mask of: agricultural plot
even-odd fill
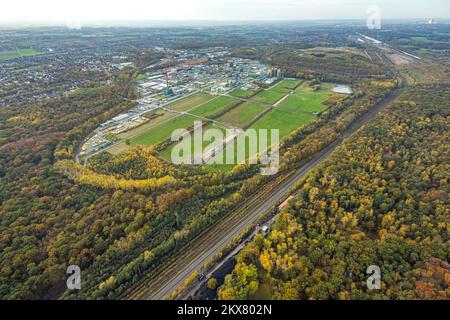
[[[296,88],[302,81],[303,80],[293,79],[286,79],[288,80],[283,80],[279,85],[285,88],[291,89],[292,90]]]
[[[19,49],[16,51],[6,51],[0,52],[0,61],[3,61],[15,59],[22,57],[26,57],[38,55],[43,54],[40,52],[36,51],[32,49]]]
[[[147,76],[144,74],[138,74],[136,77],[137,82],[138,81],[145,80],[147,79]]]
[[[195,115],[208,118],[214,118],[221,114],[225,112],[239,103],[239,100],[226,96],[220,96],[204,103],[189,112]]]
[[[134,133],[130,138],[132,145],[156,145],[170,138],[175,129],[192,127],[195,121],[199,121],[199,117],[208,118],[217,120],[219,124],[204,123],[203,130],[211,128],[220,128],[225,135],[225,126],[232,126],[241,128],[262,129],[278,129],[280,134],[280,141],[294,130],[316,118],[316,113],[328,108],[323,104],[328,98],[331,93],[332,84],[322,84],[320,90],[314,91],[309,87],[309,82],[302,83],[298,80],[284,80],[271,89],[261,92],[253,97],[258,97],[267,103],[277,101],[286,95],[285,91],[293,93],[275,107],[271,108],[256,101],[248,101],[240,104],[238,99],[228,96],[213,97],[204,93],[198,93],[173,103],[167,107],[180,112],[189,112],[190,114],[177,115],[171,112],[165,112],[157,118],[151,120],[148,128],[138,134]],[[214,164],[210,161],[204,168],[214,171],[226,171],[232,169],[234,165]],[[160,156],[170,161],[175,143],[160,152]],[[228,146],[223,152],[217,155],[216,159],[225,159],[225,152],[232,147]],[[246,146],[246,158],[253,156],[252,149]],[[210,145],[211,141],[203,141],[203,149]],[[194,154],[193,144],[190,151]],[[269,145],[272,143],[269,138]]]
[[[324,92],[320,92],[312,93],[314,92],[303,93],[299,94],[298,92],[286,98],[281,104],[281,108],[290,112],[300,111],[301,112],[314,113],[322,111],[328,108],[322,103],[328,99],[329,94]]]
[[[314,120],[316,117],[315,113],[326,109],[327,107],[322,103],[327,100],[331,93],[332,84],[322,84],[320,90],[313,92],[306,82],[300,86],[295,90],[294,94],[285,99],[279,106],[274,108],[252,124],[249,128],[254,129],[259,132],[260,129],[278,129],[280,141],[290,133],[301,126]],[[218,164],[213,164],[211,160],[204,168],[211,170],[227,171],[231,169],[234,165]],[[232,147],[230,145],[223,153],[219,154],[215,157],[224,159],[224,153]],[[246,157],[254,156],[250,151],[248,146],[246,146]],[[269,145],[272,143],[269,135]]]
[[[281,139],[294,130],[304,124],[307,123],[315,118],[314,114],[297,110],[290,110],[290,108],[277,108],[272,110],[266,114],[253,124],[250,128],[259,130],[260,129],[279,129],[280,139]]]
[[[172,150],[176,144],[177,143],[174,143],[160,152],[159,155],[165,159],[169,161],[171,161]],[[195,157],[200,156],[201,156],[202,152],[213,142],[215,142],[216,141],[211,141],[203,140],[202,147],[203,150],[200,152],[195,152],[193,142],[191,145],[191,154],[195,156]],[[203,124],[202,130],[205,131],[209,129],[218,129],[222,131],[224,138],[226,135],[226,129],[222,127],[215,124],[209,123],[207,124]]]
[[[292,131],[315,118],[315,113],[325,110],[328,107],[323,104],[331,94],[330,90],[332,86],[329,84],[323,84],[320,90],[314,92],[305,84],[303,84],[297,88],[293,94],[281,102],[277,108],[275,108],[261,118],[251,126],[251,128],[258,129],[280,129],[280,139],[281,139]]]
[[[288,88],[286,92],[275,91],[273,90],[265,90],[260,92],[256,95],[252,97],[252,100],[258,101],[264,103],[270,104],[274,104],[275,103],[286,95],[290,90]]]
[[[192,126],[195,120],[201,120],[196,117],[189,115],[182,115],[172,112],[160,110],[149,112],[148,116],[151,120],[138,127],[126,132],[117,135],[123,141],[108,148],[108,152],[115,154],[119,154],[130,148],[124,141],[128,138],[132,145],[142,144],[143,145],[155,145],[162,142],[170,137],[173,130],[180,128],[187,128]],[[190,112],[195,115],[201,117],[212,118],[217,114],[219,114],[235,106],[239,101],[233,98],[224,96],[218,97],[214,97],[208,94],[202,93],[198,93],[174,102],[168,105],[166,108],[180,112]],[[155,117],[152,117],[156,114],[159,114]]]
[[[231,92],[230,93],[231,96],[242,98],[248,98],[254,94],[256,92],[251,90],[236,89]]]
[[[188,111],[196,107],[197,107],[201,106],[199,105],[213,99],[215,98],[209,94],[200,92],[191,95],[187,97],[176,101],[166,106],[166,108],[177,111],[184,112]]]
[[[257,103],[253,102],[246,102],[228,112],[217,119],[220,122],[224,123],[229,124],[236,127],[243,128],[250,124],[252,120],[260,114],[267,109],[267,107]]]
[[[301,80],[291,79],[287,79],[289,80],[284,80],[280,82],[268,90],[284,93],[288,93],[296,88],[302,81]]]
[[[197,118],[193,116],[189,115],[180,115],[166,122],[152,128],[140,134],[135,137],[131,138],[131,144],[136,145],[156,145],[162,142],[171,137],[172,133],[175,129],[183,128],[187,128],[193,126],[194,122]]]

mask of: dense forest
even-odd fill
[[[219,299],[251,299],[255,298],[278,299],[448,299],[450,275],[449,254],[449,204],[448,200],[450,88],[446,83],[410,87],[375,120],[348,140],[322,165],[297,185],[294,198],[277,219],[271,231],[266,237],[259,235],[238,255],[235,268],[218,290]],[[371,264],[381,268],[381,286],[379,290],[367,290],[366,281],[369,276],[366,271]]]
[[[326,81],[333,82],[356,83],[362,79],[368,78],[386,80],[395,77],[395,72],[382,63],[383,61],[376,55],[371,56],[365,51],[356,47],[353,48],[339,49],[319,47],[315,48],[303,48],[297,45],[287,45],[265,48],[260,50],[259,54],[261,59],[267,63],[274,64],[282,68],[285,72],[286,76],[313,79],[317,78]]]
[[[75,154],[81,143],[98,125],[132,106],[136,97],[134,82],[136,70],[129,70],[113,75],[110,83],[104,79],[91,79],[74,91],[56,98],[29,103],[4,105],[0,116],[0,298],[9,299],[40,298],[122,298],[130,288],[146,275],[183,248],[193,238],[223,217],[273,177],[258,176],[259,166],[238,165],[228,172],[212,172],[200,167],[176,166],[159,158],[154,147],[136,147],[118,156],[102,153],[91,158],[85,168],[74,160]],[[343,52],[328,51],[325,65],[321,50],[309,50],[321,43],[332,44],[347,38],[342,30],[332,37],[319,31],[308,36],[308,44],[283,47],[279,52],[272,47],[262,48],[235,36],[236,54],[259,58],[269,63],[280,66],[291,76],[353,83],[354,94],[340,98],[332,97],[326,103],[328,108],[318,114],[316,120],[298,128],[281,142],[280,176],[300,166],[314,154],[334,141],[357,119],[390,94],[403,83],[392,73],[387,72],[380,60],[374,63],[354,50]],[[252,271],[252,291],[264,283],[282,286],[283,282],[265,281],[258,260],[264,246],[256,248],[252,244],[256,258],[241,265],[243,270]],[[67,265],[78,264],[83,271],[83,286],[80,292],[64,292]],[[137,54],[133,61],[138,69],[154,63],[162,56],[146,50],[144,54]],[[422,270],[424,277],[430,275],[428,271],[441,268],[442,254],[429,254],[441,260],[429,260]],[[363,240],[373,238],[378,226],[374,220],[374,227],[363,226],[359,234]],[[170,41],[174,47],[180,45],[179,37],[195,46],[200,44],[178,35]],[[292,226],[301,226],[295,215],[291,214]],[[304,38],[295,31],[288,39]],[[287,213],[278,223],[281,231],[283,220]],[[242,43],[252,46],[243,50]],[[326,221],[321,213],[319,221]],[[140,48],[129,52],[140,53]],[[318,232],[323,235],[325,227]],[[67,77],[72,77],[69,69]]]
[[[433,26],[434,34],[426,39],[430,26],[410,27],[390,26],[395,32],[375,32],[368,34],[414,54],[426,54],[434,58],[411,66],[394,67],[375,49],[358,44],[352,37],[360,26],[278,24],[187,28],[86,28],[82,30],[52,29],[3,31],[3,46],[8,50],[37,45],[41,52],[52,48],[54,53],[11,61],[11,70],[1,69],[0,112],[0,299],[112,299],[125,297],[130,288],[189,245],[191,240],[226,216],[271,180],[288,174],[305,163],[316,153],[340,138],[353,123],[406,83],[449,81],[448,36],[441,27]],[[450,86],[431,84],[411,87],[374,122],[343,144],[329,160],[296,186],[296,197],[281,214],[267,237],[258,236],[238,255],[235,270],[217,290],[220,299],[323,299],[448,298],[450,277],[448,225],[449,113]],[[259,176],[259,165],[238,165],[228,172],[206,170],[200,167],[174,165],[159,157],[158,146],[135,147],[117,156],[104,152],[91,157],[86,166],[77,163],[75,156],[82,142],[100,124],[133,107],[138,96],[135,79],[142,70],[155,71],[164,66],[176,66],[175,60],[169,59],[159,65],[160,58],[173,58],[171,54],[150,48],[203,48],[216,46],[230,48],[233,55],[253,59],[281,68],[285,76],[312,80],[319,87],[321,82],[351,83],[352,95],[331,95],[324,110],[318,113],[316,119],[296,129],[283,139],[280,146],[280,168],[278,176]],[[44,74],[52,64],[59,67],[52,84],[43,76],[40,85],[24,76],[25,82],[18,81],[20,73],[41,65]],[[82,290],[73,292],[65,291],[67,265],[80,265],[82,272]],[[382,272],[382,290],[367,291],[367,265],[379,265]],[[110,60],[112,65],[127,61],[134,63],[134,69],[109,68],[101,72],[91,60]],[[3,75],[13,71],[10,81],[3,81]],[[43,92],[52,94],[44,99],[38,98]],[[57,51],[67,53],[52,60]]]
[[[105,192],[97,188],[85,188],[66,178],[53,166],[57,158],[71,157],[80,142],[98,123],[106,120],[120,112],[129,109],[131,104],[125,97],[133,97],[134,93],[129,81],[130,75],[126,73],[120,73],[115,78],[114,83],[110,86],[97,85],[80,89],[65,96],[33,104],[3,106],[0,118],[0,205],[0,298],[32,298],[43,297],[50,288],[60,283],[64,274],[60,261],[77,252],[84,263],[89,263],[90,259],[86,258],[89,252],[83,240],[76,236],[82,234],[84,226],[77,223],[77,214],[82,214],[82,208],[87,208],[104,196]],[[64,237],[64,233],[74,231],[73,235]],[[102,251],[101,246],[96,249]]]
[[[134,97],[133,72],[122,72],[116,75],[111,85],[91,84],[65,96],[34,104],[5,106],[0,115],[0,180],[0,298],[38,298],[59,290],[64,285],[67,265],[76,264],[84,270],[83,290],[76,294],[63,294],[67,298],[118,298],[144,275],[187,244],[189,240],[223,216],[266,182],[269,178],[256,175],[259,170],[257,166],[239,165],[229,172],[211,172],[198,167],[175,166],[160,159],[153,148],[135,148],[119,156],[103,153],[91,159],[87,167],[82,167],[74,162],[74,155],[80,143],[97,125],[131,106]],[[386,86],[367,81],[355,86],[356,93],[348,98],[329,102],[329,108],[320,114],[316,120],[298,129],[285,139],[282,146],[281,173],[288,171],[331,142],[360,115],[368,110],[389,93],[396,84],[392,81]]]

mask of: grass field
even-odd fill
[[[132,145],[141,144],[146,145],[157,144],[165,140],[170,137],[173,130],[179,128],[185,128],[193,125],[194,120],[199,120],[198,118],[187,115],[181,115],[171,112],[158,110],[150,112],[149,117],[153,112],[161,113],[161,115],[138,127],[118,135],[118,137],[123,141],[108,148],[108,152],[117,155],[127,150],[131,147],[126,145],[124,140],[129,138]],[[214,97],[205,93],[197,93],[185,98],[175,101],[167,106],[167,108],[181,112],[191,111],[194,114],[205,117],[223,108],[231,107],[233,104],[239,102],[232,98],[224,97],[226,99],[217,99],[222,97]]]
[[[32,49],[19,49],[16,51],[6,51],[0,52],[0,61],[3,61],[16,59],[22,57],[26,57],[38,55],[42,54],[43,53],[36,51]]]
[[[322,111],[328,108],[322,103],[327,100],[330,94],[331,84],[323,84],[318,92],[312,92],[308,86],[303,84],[297,88],[293,94],[280,103],[280,105],[256,121],[251,127],[255,129],[280,129],[280,140],[289,133],[300,126],[314,119],[315,117],[314,113]],[[294,86],[299,84],[290,83]]]
[[[243,128],[249,124],[254,118],[262,112],[266,110],[267,107],[254,102],[246,102],[228,112],[217,119],[219,121],[223,123],[229,124],[236,127]]]
[[[131,139],[131,145],[156,145],[171,137],[172,133],[175,129],[183,128],[187,128],[193,125],[197,118],[193,116],[187,115],[180,115],[168,121],[150,129],[132,138]]]
[[[230,97],[222,96],[213,98],[210,94],[198,93],[191,96],[173,103],[167,108],[179,111],[186,111],[190,110],[192,114],[203,117],[211,117],[225,109],[231,108],[239,102],[235,99]],[[168,121],[152,127],[144,131],[131,139],[131,144],[135,145],[139,144],[146,145],[156,145],[171,137],[172,132],[176,129],[191,127],[195,121],[201,121],[196,117],[187,114],[174,117]]]
[[[326,101],[329,95],[325,92],[310,92],[300,93],[296,92],[296,93],[292,95],[287,98],[280,104],[282,109],[287,109],[291,111],[299,110],[299,111],[312,113],[322,111],[327,108],[322,102]]]
[[[136,76],[136,80],[139,81],[147,79],[147,76],[144,74],[139,74]]]
[[[268,110],[268,107],[255,101],[248,101],[235,106],[239,103],[238,99],[227,96],[214,97],[205,93],[198,93],[173,103],[167,107],[181,112],[188,111],[194,115],[207,118],[213,118],[222,112],[227,111],[215,120],[226,125],[242,128],[248,127],[254,129],[279,129],[280,141],[294,130],[316,118],[315,113],[328,108],[323,104],[331,93],[332,84],[321,84],[321,89],[315,92],[309,87],[309,82],[302,83],[298,80],[284,80],[271,89],[261,92],[256,95],[268,103],[272,103],[279,100],[289,92],[294,91],[292,94],[259,118],[253,124],[252,122],[259,115]],[[154,119],[141,127],[131,131],[130,139],[132,145],[156,145],[171,137],[172,132],[176,129],[192,127],[194,121],[200,121],[197,117],[186,114],[180,115],[170,112],[164,112],[161,116]],[[225,165],[207,164],[204,168],[214,171],[226,171],[232,169],[234,165]],[[173,145],[160,152],[160,156],[170,161]],[[206,123],[202,129],[217,128],[216,124]],[[203,147],[209,146],[210,142],[204,141]],[[252,156],[247,146],[247,157]],[[223,154],[218,154],[216,158],[223,157]],[[220,128],[224,132],[225,128]]]
[[[281,139],[289,133],[300,126],[314,119],[316,117],[311,113],[304,112],[298,111],[293,111],[286,109],[288,108],[277,108],[272,110],[262,117],[252,125],[251,124],[250,128],[255,129],[279,129],[280,139]]]
[[[173,148],[174,148],[175,144],[173,144],[163,150],[159,153],[160,156],[169,161],[170,161]],[[206,130],[214,128],[214,129],[218,129],[222,131],[224,138],[226,134],[226,129],[222,127],[217,126],[216,124],[209,123],[203,125],[203,132],[207,131]],[[204,139],[202,146],[204,151],[212,142],[210,141],[206,141]],[[191,147],[191,152],[194,156],[201,155],[201,154],[196,153],[194,154],[194,145],[192,142]]]
[[[278,129],[280,141],[287,135],[301,126],[312,121],[316,118],[315,112],[321,111],[327,108],[323,103],[327,100],[331,92],[332,85],[326,83],[321,85],[321,89],[313,93],[307,82],[299,86],[292,95],[283,101],[279,106],[274,108],[259,119],[248,128],[257,130],[262,129]],[[233,165],[206,164],[204,168],[214,171],[226,171],[232,169]],[[248,145],[246,151],[246,157],[252,156],[249,152]],[[224,158],[223,153],[216,156]],[[295,84],[291,83],[292,87],[298,85],[298,83]],[[269,144],[272,144],[269,137]]]
[[[229,95],[242,98],[247,98],[251,96],[256,92],[251,90],[236,89],[229,93],[231,94]]]
[[[176,101],[166,106],[166,108],[178,111],[183,112],[193,109],[194,107],[198,107],[199,105],[215,98],[211,95],[206,93],[199,92],[191,95],[187,97]]]
[[[230,144],[221,152],[217,154],[217,156],[212,159],[206,164],[204,166],[205,169],[212,171],[218,171],[225,172],[230,170],[236,165],[232,164],[226,164],[228,153],[234,154],[235,164],[237,161],[236,156],[238,148],[236,141],[234,143]],[[268,131],[268,136],[266,148],[259,150],[259,130],[256,130],[257,135],[255,142],[257,143],[252,145],[257,148],[255,149],[256,153],[267,150],[271,145],[270,133]],[[244,158],[247,159],[256,154],[250,150],[250,142],[246,136],[245,153]],[[222,162],[222,164],[218,163],[214,163],[215,160],[218,160]]]
[[[204,103],[192,110],[191,109],[191,113],[198,116],[209,118],[214,117],[219,114],[229,109],[239,103],[239,100],[226,96],[219,96],[205,103]]]
[[[164,123],[178,116],[178,114],[172,112],[157,110],[152,111],[148,114],[150,118],[152,114],[156,113],[160,113],[161,115],[138,127],[127,132],[119,134],[119,138],[124,139],[130,138],[135,136],[162,123]],[[214,98],[211,95],[202,93],[197,93],[190,96],[176,101],[168,105],[167,104],[167,108],[181,112],[190,110],[197,106],[202,104]]]
[[[288,88],[286,92],[275,91],[273,90],[265,90],[260,92],[251,98],[254,100],[259,101],[264,103],[273,104],[285,96],[290,90]]]
[[[290,92],[296,88],[301,82],[301,80],[294,80],[288,79],[290,80],[283,80],[274,86],[267,90],[269,90],[270,91],[282,93],[286,94]]]
[[[153,111],[148,114],[149,118],[153,114],[157,113],[160,115],[154,118],[138,127],[132,129],[126,132],[120,133],[118,136],[122,141],[108,148],[108,152],[114,155],[120,154],[130,149],[132,147],[124,142],[126,139],[130,139],[144,133],[152,128],[164,123],[169,122],[174,118],[180,115],[170,112],[156,110],[158,111]]]
[[[297,88],[293,94],[280,103],[281,108],[283,108],[291,112],[295,112],[297,111],[313,113],[322,111],[327,108],[323,103],[327,100],[331,93],[332,85],[327,83],[321,85],[320,90],[314,92],[308,85],[308,83],[304,83]]]
[[[294,89],[302,82],[302,80],[292,79],[288,79],[286,80],[282,80],[284,81],[280,82],[279,86],[293,90]]]

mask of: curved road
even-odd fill
[[[272,206],[287,197],[291,188],[301,179],[306,177],[308,173],[321,163],[348,137],[375,117],[377,113],[383,109],[403,92],[403,88],[398,88],[391,95],[384,99],[353,123],[343,134],[341,138],[335,141],[313,156],[306,164],[287,176],[279,178],[269,184],[253,196],[240,208],[229,214],[224,220],[217,223],[203,234],[189,243],[189,247],[158,268],[150,275],[145,276],[127,295],[127,299],[150,299],[159,300],[169,295],[182,285],[186,279],[196,271],[200,270],[205,264],[213,259],[226,245],[243,232],[245,228],[255,223],[262,215],[270,210]]]

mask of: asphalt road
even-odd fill
[[[275,204],[287,197],[291,188],[301,179],[329,157],[332,152],[348,137],[375,117],[377,113],[395,99],[404,89],[400,88],[369,111],[352,124],[350,128],[337,140],[319,152],[278,186],[260,198],[255,194],[256,201],[249,199],[243,207],[238,209],[239,215],[230,214],[231,218],[215,225],[203,235],[192,242],[188,248],[177,255],[174,260],[157,273],[143,282],[126,297],[130,299],[146,299],[159,300],[169,295],[183,284],[186,279],[197,270],[201,269],[204,264],[212,260],[226,245],[243,232],[246,227],[254,223]]]

